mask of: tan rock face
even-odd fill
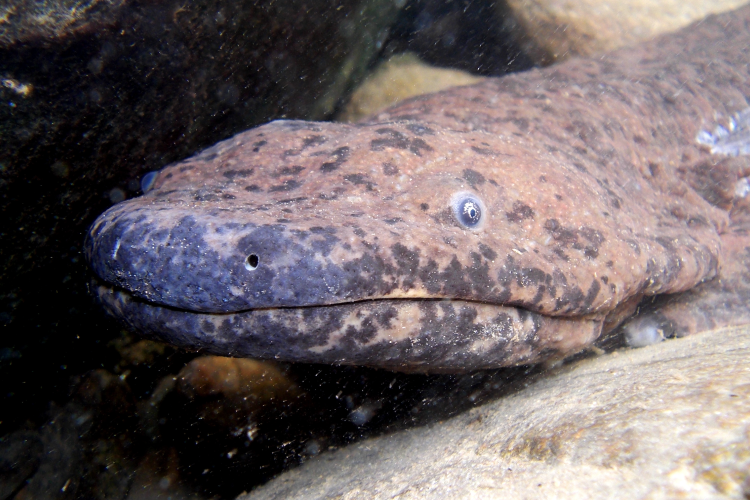
[[[314,459],[240,499],[317,498],[577,498],[747,498],[750,489],[750,328],[714,331],[645,348],[585,360],[569,366],[515,394],[430,428],[421,428],[363,442]]]
[[[459,70],[433,67],[421,61],[416,55],[409,53],[395,55],[380,65],[356,90],[342,113],[337,120],[344,122],[354,122],[380,111],[405,99],[418,95],[436,92],[452,87],[477,83],[484,78]]]
[[[677,0],[612,0],[608,1],[594,0],[507,0],[508,4],[520,28],[520,37],[524,40],[526,49],[540,64],[547,64],[574,56],[585,56],[608,51],[650,39],[660,34],[675,31],[709,15],[729,11],[745,4],[747,0],[695,0],[691,1]]]

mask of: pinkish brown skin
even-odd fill
[[[96,288],[105,308],[139,331],[178,344],[225,355],[263,357],[294,361],[360,364],[399,370],[456,372],[542,361],[578,352],[632,313],[641,298],[713,286],[713,307],[726,295],[749,289],[749,275],[716,278],[723,261],[726,270],[744,266],[749,238],[738,227],[743,196],[734,187],[747,173],[747,155],[728,160],[696,142],[697,134],[747,107],[750,94],[750,6],[640,46],[590,60],[579,60],[417,98],[356,125],[278,121],[242,133],[160,172],[152,191],[107,210],[92,226],[85,248],[90,264],[105,283]],[[482,209],[481,221],[473,228],[464,227],[451,207],[468,196]],[[738,305],[722,324],[747,320],[747,300]],[[723,280],[739,280],[735,288],[714,288]],[[696,315],[712,314],[691,306]]]

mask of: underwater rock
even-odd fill
[[[539,64],[545,65],[574,56],[586,56],[612,50],[652,38],[660,34],[676,31],[711,14],[716,14],[735,9],[745,4],[746,0],[689,1],[673,0],[613,0],[609,1],[585,0],[570,1],[564,0],[509,0],[498,7],[502,14],[510,14],[520,44],[528,55]]]
[[[356,89],[341,114],[337,117],[337,121],[348,122],[355,122],[412,96],[440,91],[455,86],[467,85],[479,82],[482,78],[463,71],[431,66],[425,63],[412,53],[404,53],[392,57],[378,66]]]
[[[564,367],[510,396],[433,425],[364,441],[317,457],[239,499],[246,500],[301,498],[544,498],[598,499],[603,498],[746,498],[750,493],[750,342],[750,328],[743,327],[710,332],[584,360]]]
[[[272,362],[214,356],[203,356],[193,360],[184,367],[177,376],[176,391],[190,399],[197,408],[196,412],[202,419],[223,427],[234,428],[246,428],[244,432],[250,436],[258,429],[252,424],[253,420],[264,407],[292,406],[295,400],[300,397],[298,388],[286,375],[281,367]]]

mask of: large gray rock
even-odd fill
[[[441,423],[369,440],[320,456],[239,499],[246,500],[293,498],[592,498],[747,498],[750,494],[750,327],[713,331],[636,350],[621,351],[568,365],[514,394]]]

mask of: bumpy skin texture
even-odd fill
[[[401,370],[460,371],[539,361],[576,352],[619,323],[643,297],[683,292],[716,278],[727,255],[732,269],[748,245],[747,234],[736,231],[729,214],[738,203],[734,186],[747,172],[747,156],[727,162],[696,142],[696,135],[749,106],[750,80],[750,6],[637,47],[591,60],[578,60],[417,98],[355,125],[280,120],[243,133],[160,171],[151,192],[108,209],[92,226],[86,242],[86,257],[105,284],[96,288],[105,308],[138,330],[177,344],[228,355],[369,365]],[[482,222],[470,230],[458,223],[450,204],[464,192],[483,203]],[[723,249],[722,234],[739,235],[732,241],[730,253]]]

